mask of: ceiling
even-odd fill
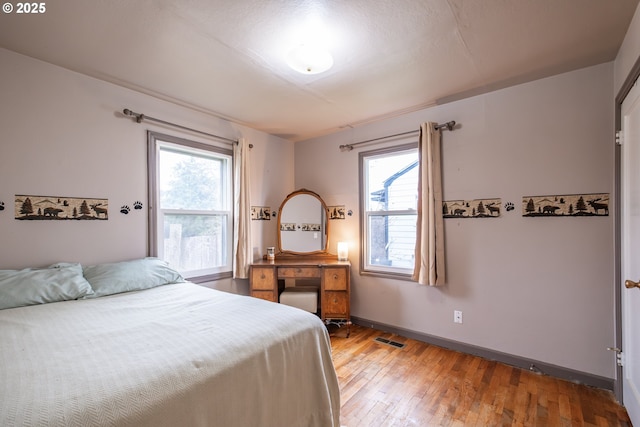
[[[0,45],[4,48],[220,117],[294,141],[298,141],[499,88],[614,60],[639,0],[297,0],[59,0],[46,2],[45,14],[0,13]],[[302,75],[286,66],[285,55],[314,29],[334,56],[334,67],[322,74]]]

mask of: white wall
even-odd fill
[[[293,144],[282,139],[91,78],[5,50],[0,50],[0,198],[6,208],[0,212],[0,268],[21,268],[31,266],[42,266],[59,261],[79,262],[87,264],[131,259],[147,255],[147,210],[132,210],[127,216],[119,213],[121,207],[141,200],[147,208],[146,135],[147,129],[208,143],[216,143],[204,137],[147,122],[138,124],[120,113],[125,108],[206,132],[232,138],[244,137],[255,146],[251,151],[252,179],[252,206],[271,206],[275,211],[283,199],[293,188]],[[14,194],[109,198],[109,221],[22,221],[14,219]],[[262,256],[266,247],[276,243],[276,220],[252,222],[253,244],[256,257]],[[246,282],[238,290],[232,281],[223,281],[212,286],[246,293]]]
[[[328,205],[345,205],[355,213],[345,220],[331,221],[330,249],[335,252],[335,242],[345,240],[351,243],[350,258],[353,264],[351,309],[353,316],[396,327],[411,330],[613,379],[615,357],[605,348],[613,344],[614,331],[613,314],[613,217],[565,218],[524,218],[521,214],[522,196],[588,193],[613,193],[613,122],[612,99],[613,63],[608,63],[408,114],[295,145],[295,186],[312,189],[324,197]],[[461,127],[443,134],[443,180],[445,200],[489,198],[502,198],[502,203],[512,202],[517,208],[496,219],[445,219],[447,285],[437,289],[402,281],[359,275],[358,153],[366,147],[342,153],[337,146],[415,129],[424,121],[445,122],[455,119]],[[464,324],[453,324],[453,310],[463,310]]]

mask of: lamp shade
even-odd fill
[[[348,260],[348,243],[346,242],[338,242],[337,245],[337,252],[338,260],[340,261],[344,261]]]

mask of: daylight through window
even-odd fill
[[[152,197],[153,219],[151,246],[156,255],[167,262],[189,279],[212,280],[231,271],[232,235],[232,152],[218,147],[152,133],[149,142],[150,165],[155,166],[155,174],[150,179],[150,193]]]
[[[411,276],[413,270],[416,233],[418,182],[418,158],[417,143],[396,147],[360,153],[361,189],[361,197],[363,209],[362,227],[363,243],[363,271]]]

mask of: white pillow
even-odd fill
[[[65,263],[59,263],[46,268],[38,269],[30,268],[19,270],[0,270],[0,309],[4,309],[46,303],[77,299],[87,296],[93,292],[89,284],[83,276],[81,264]]]
[[[165,262],[157,258],[150,257],[142,259],[112,263],[101,264],[84,267],[83,273],[86,280],[90,283],[93,293],[85,297],[92,298],[125,292],[142,290],[173,283],[186,282],[182,276]]]

